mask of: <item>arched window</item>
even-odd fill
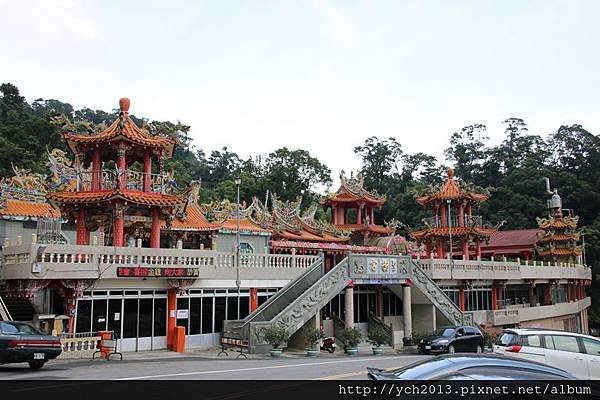
[[[246,242],[240,242],[240,253],[245,254],[250,254],[254,253],[254,251],[253,246]]]

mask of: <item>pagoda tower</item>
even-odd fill
[[[487,241],[497,231],[499,226],[491,227],[484,224],[481,216],[473,215],[473,207],[489,199],[489,190],[479,187],[459,183],[454,177],[454,170],[450,167],[447,172],[447,179],[445,183],[428,189],[426,193],[416,198],[417,203],[431,210],[433,217],[423,219],[423,226],[419,229],[411,231],[410,236],[420,244],[424,244],[426,256],[430,258],[434,257],[440,259],[448,258],[451,254],[453,259],[458,256],[467,261],[473,253],[477,259],[481,259],[481,241]]]
[[[579,216],[563,216],[562,201],[556,190],[548,192],[553,194],[548,203],[549,214],[548,218],[537,218],[538,225],[542,232],[536,245],[536,251],[539,258],[557,263],[561,262],[566,263],[576,263],[582,254],[582,250],[578,243],[580,239],[580,234],[577,230]]]
[[[77,184],[75,189],[51,192],[46,195],[49,202],[60,210],[62,215],[76,224],[77,231],[76,240],[78,245],[89,244],[90,232],[97,231],[99,238],[104,237],[106,243],[115,246],[125,246],[140,238],[146,247],[159,248],[161,219],[170,222],[175,214],[184,212],[187,202],[187,192],[175,194],[172,177],[164,173],[162,161],[171,157],[176,143],[172,138],[153,135],[139,128],[129,115],[130,100],[122,97],[119,102],[120,111],[116,120],[105,129],[93,134],[65,133],[63,137],[69,148],[74,154],[77,167]]]
[[[359,173],[356,178],[351,177],[347,179],[343,171],[340,176],[341,184],[337,192],[330,194],[326,200],[322,203],[325,208],[330,207],[332,211],[332,221],[334,226],[340,229],[352,231],[353,237],[353,242],[362,244],[375,237],[391,235],[396,231],[393,226],[384,226],[375,224],[375,209],[381,209],[386,200],[386,197],[375,192],[368,191],[364,187],[364,177]]]

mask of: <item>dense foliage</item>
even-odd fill
[[[526,122],[518,118],[510,118],[502,122],[505,128],[505,138],[498,146],[488,146],[485,124],[471,124],[451,134],[446,154],[447,164],[455,168],[456,176],[466,182],[495,189],[490,201],[483,204],[479,213],[492,223],[505,221],[504,229],[536,227],[535,217],[546,215],[547,194],[542,177],[548,177],[563,199],[563,206],[578,215],[585,234],[587,262],[598,271],[600,266],[600,137],[589,132],[580,125],[565,125],[543,136],[529,132]],[[235,198],[235,177],[241,177],[241,198],[249,202],[254,195],[263,198],[268,190],[286,201],[302,194],[308,203],[319,198],[318,189],[331,186],[331,171],[326,165],[302,149],[279,148],[266,155],[243,159],[226,147],[206,154],[202,149],[194,148],[188,135],[189,126],[178,123],[151,121],[131,116],[140,126],[144,125],[150,132],[162,132],[177,137],[181,144],[165,167],[174,169],[177,181],[183,185],[193,180],[202,180],[201,199],[205,201]],[[11,163],[45,174],[46,148],[66,148],[59,134],[62,129],[90,131],[115,119],[117,111],[106,112],[87,108],[76,110],[69,104],[56,100],[37,99],[29,105],[12,84],[1,84],[0,89],[0,177],[12,176]],[[415,193],[444,179],[446,167],[433,156],[421,153],[405,154],[396,138],[380,139],[372,135],[354,149],[362,161],[362,172],[367,187],[387,196],[388,202],[375,216],[378,223],[395,219],[409,226],[416,226],[426,213],[414,200]],[[600,296],[596,291],[594,301]]]

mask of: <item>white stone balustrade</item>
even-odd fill
[[[199,268],[201,278],[213,278],[226,279],[234,277],[237,265],[236,253],[225,253],[208,250],[178,249],[159,249],[132,247],[115,247],[103,246],[50,244],[46,245],[35,244],[4,247],[4,267],[0,272],[0,279],[83,279],[116,278],[117,267]],[[291,279],[319,258],[314,255],[248,254],[241,253],[239,263],[243,279]],[[32,272],[32,264],[38,265],[39,272]]]
[[[58,359],[69,359],[92,358],[93,353],[99,349],[97,347],[100,340],[100,336],[77,336],[75,337],[69,337],[61,338],[60,340],[62,348],[62,352],[58,357]]]

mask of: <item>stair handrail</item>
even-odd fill
[[[414,259],[410,258],[410,262],[412,269],[412,275],[415,281],[425,296],[429,298],[432,302],[440,311],[443,314],[451,320],[451,322],[472,326],[477,326],[474,321],[472,313],[462,311],[434,281],[425,273]]]
[[[12,321],[13,319],[11,314],[3,300],[1,296],[0,297],[0,312],[2,319],[3,320],[8,321]]]
[[[376,316],[373,312],[369,311],[368,329],[370,330],[371,328],[375,326],[380,327],[385,331],[388,337],[388,343],[391,347],[393,344],[393,333],[392,324],[388,325],[380,318]]]
[[[243,319],[239,320],[232,320],[224,321],[228,326],[231,334],[236,334],[243,338],[247,337],[249,323],[253,321],[256,317],[258,315],[273,304],[278,299],[285,295],[292,288],[302,280],[302,278],[308,275],[318,268],[322,269],[321,274],[323,273],[324,265],[324,253],[320,252],[320,257],[313,262],[306,270],[306,271],[297,276],[289,282],[255,310]]]

